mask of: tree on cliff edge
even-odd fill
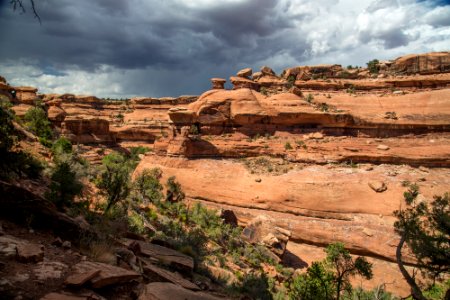
[[[402,248],[405,242],[417,259],[418,268],[426,275],[433,279],[433,282],[443,278],[443,275],[449,274],[450,266],[450,215],[449,202],[450,198],[448,192],[443,196],[435,196],[433,202],[429,205],[425,202],[421,202],[416,199],[419,194],[419,187],[414,184],[409,186],[408,191],[404,192],[404,197],[407,207],[393,213],[398,219],[394,225],[401,238],[396,251],[397,264],[403,276],[411,288],[411,292],[414,299],[426,300],[419,286],[416,282],[414,277],[410,275],[404,266],[402,259]]]

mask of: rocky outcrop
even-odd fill
[[[33,87],[15,87],[16,95],[16,99],[20,102],[26,104],[34,105],[36,101],[41,99],[37,96],[37,93],[38,89]]]
[[[63,122],[67,114],[63,109],[58,106],[54,105],[53,105],[48,108],[47,113],[48,119],[57,126],[60,127],[62,122]]]
[[[262,244],[268,247],[273,253],[279,257],[282,257],[286,249],[287,244],[291,235],[290,231],[277,226],[275,220],[265,215],[260,215],[249,222],[243,230],[242,237],[247,241],[254,244]]]
[[[226,82],[226,80],[222,78],[213,78],[211,79],[212,85],[212,89],[224,89],[224,86]]]
[[[85,116],[84,118],[79,118],[70,116],[65,118],[62,124],[62,134],[74,143],[105,143],[112,142],[115,140],[109,129],[109,121],[106,119]]]
[[[259,84],[256,82],[250,79],[242,77],[230,77],[230,82],[231,82],[233,86],[233,90],[241,89],[246,88],[254,90],[259,90]]]
[[[236,75],[239,77],[247,78],[251,77],[253,72],[251,68],[247,68],[243,69],[239,71],[238,71]]]
[[[322,78],[324,79],[329,78],[342,78],[346,75],[343,74],[343,69],[341,65],[316,65],[314,66],[301,66],[285,69],[282,73],[282,77],[286,79],[292,78],[295,80],[306,80]]]
[[[73,267],[74,271],[72,276],[78,276],[83,278],[78,281],[81,282],[90,282],[92,287],[96,289],[105,287],[107,286],[130,281],[139,278],[141,275],[133,271],[127,270],[119,267],[97,262],[84,261],[79,263]],[[74,281],[74,277],[72,277],[72,281]],[[80,276],[82,275],[86,277]]]
[[[138,300],[172,300],[176,299],[193,300],[216,300],[223,299],[201,292],[194,292],[172,283],[158,282],[154,282],[146,285],[139,297]]]
[[[389,68],[389,71],[398,74],[433,74],[450,72],[450,52],[435,52],[431,53],[427,53],[418,55],[414,54],[403,56],[396,59]]]

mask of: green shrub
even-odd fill
[[[155,168],[150,170],[146,169],[140,174],[136,178],[133,183],[134,193],[134,198],[138,203],[146,202],[159,203],[163,198],[163,192],[162,194],[163,187],[160,182],[162,174],[161,169]]]
[[[262,88],[261,86],[260,93],[267,96],[268,94],[267,88],[263,87]]]
[[[367,63],[367,67],[370,73],[375,74],[377,74],[379,72],[379,68],[378,63],[379,65],[379,60],[377,59],[373,59]]]
[[[60,209],[71,206],[74,200],[75,196],[80,195],[82,191],[83,187],[82,183],[78,180],[76,172],[73,171],[70,164],[67,162],[61,162],[56,165],[52,173],[51,178],[50,191],[46,194],[46,198],[53,202]]]
[[[199,129],[198,125],[192,124],[189,130],[189,133],[193,135],[198,135],[199,133]]]
[[[312,103],[314,99],[314,96],[311,94],[309,94],[307,95],[305,100],[309,103]]]
[[[319,107],[318,107],[320,111],[324,112],[328,112],[329,110],[329,105],[326,103],[320,103]]]
[[[16,132],[13,125],[14,115],[13,111],[5,107],[0,107],[0,152],[2,153],[9,152],[15,143],[14,136],[16,136]]]
[[[145,230],[143,217],[136,212],[135,211],[131,211],[128,216],[128,225],[132,232],[139,234],[144,234]]]
[[[63,154],[71,154],[72,152],[72,144],[69,140],[64,137],[60,137],[59,139],[54,142],[51,150],[53,154],[53,155],[57,156]]]
[[[245,294],[253,299],[266,300],[273,300],[272,295],[270,290],[269,281],[268,277],[264,274],[255,274],[251,273],[246,275],[240,285],[239,289],[240,293]]]
[[[113,152],[102,159],[102,169],[97,180],[97,186],[101,191],[102,194],[106,196],[107,204],[104,212],[105,214],[117,203],[126,199],[130,191],[130,174],[132,167],[129,161],[121,154]]]
[[[173,176],[172,176],[168,178],[166,185],[167,190],[166,195],[166,201],[173,203],[174,202],[179,202],[183,200],[184,200],[185,196],[184,192],[182,190],[181,185],[177,182],[175,177]]]
[[[44,110],[37,106],[29,109],[26,113],[24,117],[25,123],[29,130],[30,130],[39,137],[41,143],[45,146],[51,145],[51,141],[53,137],[53,132],[50,123]]]
[[[289,143],[291,142],[286,142],[284,146],[285,150],[289,150],[293,149],[291,144]]]

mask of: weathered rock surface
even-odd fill
[[[213,78],[211,79],[212,85],[212,89],[224,89],[224,86],[226,82],[226,79],[218,78]]]
[[[181,271],[185,272],[189,274],[193,270],[194,266],[194,261],[192,257],[188,256],[177,251],[169,248],[146,242],[129,240],[125,244],[129,247],[137,254],[158,259],[160,261],[165,264],[169,265]]]
[[[22,86],[20,87],[15,87],[17,100],[21,102],[22,103],[27,104],[34,105],[35,101],[39,100],[40,99],[37,95],[37,90],[39,89],[32,87],[26,87]]]
[[[269,249],[279,257],[283,256],[286,249],[287,244],[291,235],[291,231],[276,226],[275,220],[271,218],[266,215],[260,215],[254,219],[249,222],[244,229],[242,233],[242,237],[249,242],[254,243],[258,243],[266,245]]]
[[[42,261],[43,261],[44,255],[44,250],[43,245],[28,243],[21,243],[17,244],[17,257],[18,261],[25,263],[31,262],[32,263],[36,263]]]
[[[413,54],[400,57],[395,60],[390,68],[392,72],[403,74],[434,74],[439,73],[450,72],[450,52],[432,52],[434,53],[418,54],[420,55]]]
[[[68,270],[68,266],[66,264],[56,261],[49,261],[47,262],[41,262],[36,265],[33,270],[34,275],[37,279],[42,281],[53,280],[61,279],[64,275],[64,273]]]
[[[251,74],[253,73],[251,68],[246,68],[244,69],[243,69],[239,71],[238,71],[236,75],[239,77],[242,77],[247,78],[253,75]]]
[[[197,285],[186,279],[185,279],[180,275],[176,273],[168,271],[157,266],[152,264],[148,264],[143,267],[144,274],[148,276],[151,281],[160,282],[158,281],[166,282],[170,282],[190,290],[197,291],[201,289]]]
[[[97,271],[101,271],[97,275],[87,281],[91,282],[93,288],[101,288],[107,286],[130,281],[139,278],[141,275],[133,271],[128,270],[118,267],[102,263],[85,261],[81,262],[74,266],[74,270],[75,274],[86,274],[91,275]],[[84,276],[79,275],[81,279]]]
[[[381,181],[370,181],[368,184],[371,189],[378,193],[379,193],[383,192],[387,190],[387,187],[385,183]]]
[[[188,290],[176,285],[171,283],[158,282],[154,282],[145,286],[144,290],[139,296],[138,300],[172,300],[176,299],[191,300],[212,300],[223,299],[201,292],[195,292]]]

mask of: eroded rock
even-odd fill
[[[250,68],[247,68],[243,69],[239,71],[238,71],[236,75],[239,77],[242,77],[247,78],[251,76],[252,74],[252,69]]]
[[[242,232],[242,237],[246,240],[251,243],[260,243],[265,245],[275,254],[280,257],[284,254],[287,244],[291,235],[291,232],[285,229],[279,227],[274,224],[276,224],[275,220],[269,217],[264,215],[260,215],[249,222]]]
[[[383,192],[387,190],[387,187],[385,183],[381,181],[370,181],[368,184],[371,189],[378,193],[379,193]]]
[[[74,274],[91,274],[96,271],[100,271],[97,275],[89,280],[91,283],[93,288],[100,288],[111,285],[118,284],[131,281],[140,278],[140,274],[133,271],[128,270],[118,267],[102,263],[85,261],[81,262],[74,266]],[[84,277],[80,275],[80,278]]]
[[[138,300],[173,300],[177,299],[190,300],[217,300],[222,298],[216,297],[203,292],[194,292],[184,288],[176,285],[172,283],[158,282],[152,282],[154,283],[147,284],[139,296]]]
[[[226,82],[226,79],[220,78],[213,78],[211,79],[212,85],[212,89],[224,89],[224,86]]]

